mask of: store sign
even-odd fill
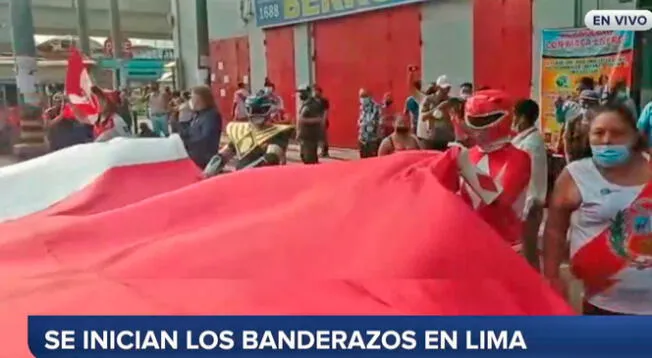
[[[144,48],[140,49],[135,49],[133,52],[133,59],[157,59],[165,61],[171,61],[175,59],[175,54],[174,49],[160,48]]]
[[[255,8],[256,22],[257,26],[265,28],[318,20],[342,16],[396,6],[427,1],[428,0],[255,0]]]
[[[164,72],[165,61],[154,59],[134,59],[123,61],[118,61],[112,58],[106,58],[98,60],[98,64],[101,69],[112,70],[120,69],[125,71],[125,75],[129,80],[154,81],[161,77]]]

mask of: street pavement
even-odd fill
[[[320,162],[345,161],[354,160],[359,158],[358,151],[350,149],[340,148],[329,148],[329,157],[324,158],[320,157]],[[299,148],[299,146],[295,144],[290,144],[286,153],[287,157],[287,161],[290,163],[301,163]]]

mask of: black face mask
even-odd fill
[[[308,94],[302,93],[299,96],[300,100],[304,101],[308,99],[309,98]]]
[[[391,100],[387,100],[386,102],[385,100],[385,105],[388,106],[390,106],[393,102]]]
[[[409,128],[405,127],[399,127],[395,129],[398,134],[407,134],[409,132]]]

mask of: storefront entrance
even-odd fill
[[[385,92],[390,92],[395,100],[393,111],[399,114],[403,109],[403,104],[408,93],[407,68],[410,64],[421,65],[421,49],[420,6],[409,5],[328,20],[314,22],[315,70],[316,83],[322,87],[331,104],[330,118],[329,139],[332,146],[353,148],[357,146],[357,125],[359,114],[358,90],[364,88],[370,91],[376,101],[380,101]]]

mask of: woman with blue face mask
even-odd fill
[[[583,308],[585,314],[609,315],[613,314],[652,315],[652,171],[646,151],[645,138],[637,131],[635,118],[626,106],[611,104],[597,109],[595,117],[589,123],[588,138],[591,150],[590,156],[570,163],[559,176],[550,200],[548,216],[544,236],[544,274],[557,289],[564,293],[565,285],[560,276],[560,264],[570,257],[570,266],[575,277],[582,281],[585,290]]]

